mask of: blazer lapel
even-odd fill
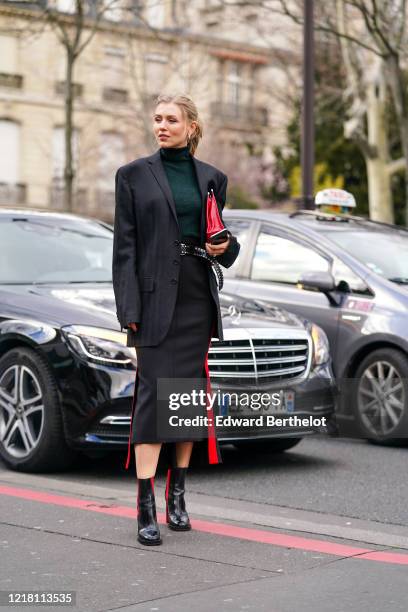
[[[174,217],[178,226],[178,221],[177,216],[176,207],[172,192],[167,177],[161,158],[160,153],[160,148],[154,154],[149,157],[147,161],[149,165],[151,170],[163,192],[169,205]]]
[[[206,240],[206,208],[208,189],[208,177],[206,169],[199,159],[198,161],[193,155],[192,157],[195,168],[200,191],[202,204],[200,233],[201,241],[203,248]]]

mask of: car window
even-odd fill
[[[240,259],[245,251],[248,241],[249,233],[251,225],[251,222],[242,220],[232,219],[227,218],[225,222],[228,229],[237,239],[240,244],[240,251],[237,258],[232,266],[228,268],[223,268],[223,273],[225,277],[229,278],[233,278],[237,272]]]
[[[373,295],[366,283],[345,264],[339,259],[335,258],[333,262],[332,271],[336,286],[346,283],[351,293],[367,295]]]
[[[357,226],[351,223],[347,231],[335,229],[325,229],[325,237],[333,241],[350,254],[365,265],[373,272],[385,278],[406,284],[408,283],[408,235],[406,231],[390,228],[380,229],[376,226]]]
[[[89,220],[39,219],[22,217],[18,218],[0,220],[0,284],[15,284],[55,282],[61,283],[74,282],[112,282],[112,256],[113,234],[109,229]]]
[[[305,272],[312,271],[329,271],[330,262],[313,249],[292,240],[273,234],[269,229],[261,229],[257,241],[251,269],[251,279],[257,280],[295,284],[299,281],[300,276]]]

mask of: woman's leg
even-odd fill
[[[142,443],[134,445],[135,449],[136,473],[138,479],[147,478],[155,477],[159,457],[161,448],[161,443]]]
[[[177,467],[188,467],[189,465],[191,455],[193,447],[194,442],[180,442],[176,443],[176,457]]]

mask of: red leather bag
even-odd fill
[[[214,194],[213,189],[207,194],[206,215],[206,239],[208,243],[212,236],[218,232],[222,231],[225,227],[221,219],[217,203]]]

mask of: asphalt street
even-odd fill
[[[356,440],[312,437],[282,455],[254,453],[244,455],[231,447],[223,449],[223,465],[189,469],[186,499],[193,527],[192,532],[176,533],[167,529],[164,519],[165,469],[159,467],[155,488],[163,546],[148,548],[138,543],[136,537],[136,483],[133,468],[124,471],[125,452],[97,460],[84,460],[64,474],[30,475],[10,471],[0,465],[0,591],[75,591],[75,605],[67,608],[83,611],[132,610],[158,610],[168,612],[194,608],[196,612],[214,610],[266,610],[273,612],[305,611],[340,612],[347,610],[378,612],[407,609],[408,536],[406,511],[404,507],[406,466],[408,449],[378,447]],[[11,610],[36,609],[31,606],[12,605]],[[46,606],[47,610],[60,610],[61,606]]]

